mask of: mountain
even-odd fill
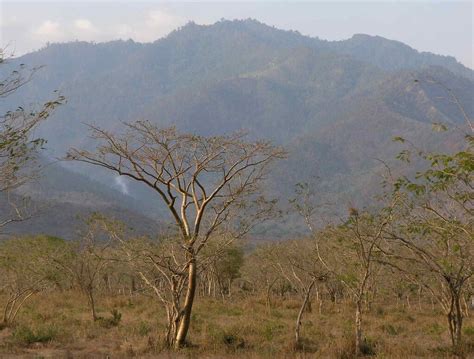
[[[414,70],[432,66],[437,66],[442,67],[457,75],[473,79],[473,71],[461,65],[453,56],[442,56],[427,52],[420,52],[398,41],[388,40],[379,36],[373,36],[362,34],[357,34],[347,40],[332,42],[330,45],[336,52],[349,55],[356,59],[373,64],[385,70],[392,71],[412,69]]]
[[[143,213],[143,207],[134,198],[127,195],[78,173],[68,170],[55,161],[40,158],[35,165],[41,169],[32,181],[16,190],[7,201],[4,194],[0,194],[0,213],[5,214],[12,211],[12,207],[8,203],[13,203],[26,211],[28,219],[22,222],[14,223],[8,226],[4,232],[2,229],[1,235],[16,234],[46,234],[68,239],[74,238],[80,233],[89,217],[95,213],[100,213],[123,222],[137,234],[155,234],[164,224],[159,217]]]
[[[401,147],[390,140],[394,135],[414,139],[419,145],[436,149],[454,149],[458,140],[456,133],[434,136],[430,128],[434,121],[462,127],[465,119],[444,88],[451,89],[470,117],[474,114],[474,73],[451,57],[419,52],[399,42],[366,35],[354,35],[351,39],[334,42],[303,36],[297,32],[279,30],[253,20],[223,21],[207,26],[190,23],[155,42],[147,44],[123,41],[96,44],[81,42],[55,44],[13,60],[1,71],[7,71],[22,63],[32,66],[45,65],[31,82],[1,104],[0,110],[5,111],[19,105],[28,106],[47,100],[57,88],[69,101],[40,129],[39,134],[48,139],[48,156],[62,157],[70,146],[92,148],[95,144],[87,135],[86,123],[93,123],[111,130],[120,130],[123,121],[147,119],[163,126],[174,125],[183,130],[201,134],[221,134],[243,129],[248,130],[250,138],[267,138],[286,147],[290,151],[289,159],[281,162],[270,179],[272,192],[286,202],[296,182],[316,182],[322,201],[335,202],[335,211],[343,211],[349,202],[365,206],[379,185],[381,172],[384,168],[379,159],[395,166],[393,159]],[[155,218],[165,216],[154,196],[139,186],[129,182],[129,196],[120,203],[128,210]],[[118,188],[110,174],[79,166],[67,168],[68,173],[87,173],[90,178],[116,192]],[[67,181],[64,173],[48,173],[52,189],[60,187]],[[266,234],[272,236],[284,231],[281,226],[274,226]],[[90,189],[90,199],[101,198],[102,193]],[[84,192],[96,185],[83,183]]]

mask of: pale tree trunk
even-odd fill
[[[466,298],[463,294],[462,299],[463,308],[464,313],[464,317],[469,317],[469,309],[468,304],[466,300]]]
[[[175,347],[178,348],[182,347],[185,343],[187,334],[189,329],[191,318],[192,308],[194,300],[195,295],[197,275],[196,266],[196,258],[191,258],[188,269],[188,284],[185,299],[184,306],[182,310],[182,314],[176,334]]]
[[[274,284],[276,283],[277,279],[274,280],[270,282],[267,281],[266,298],[266,306],[268,311],[270,311],[272,305],[271,300],[271,291],[273,287]]]
[[[311,295],[312,289],[315,283],[315,280],[313,280],[310,285],[305,291],[304,295],[304,299],[299,311],[296,322],[295,331],[295,343],[296,347],[298,347],[300,343],[300,331],[302,320],[303,314],[308,303]]]
[[[357,357],[361,354],[361,350],[363,338],[362,327],[362,299],[359,297],[356,302],[355,324],[355,353]]]
[[[175,344],[176,338],[177,329],[179,322],[180,319],[178,310],[180,310],[174,304],[170,304],[167,308],[167,313],[168,323],[166,337],[166,343],[169,348],[170,348]]]
[[[15,296],[9,300],[5,307],[2,326],[7,326],[13,323],[20,309],[29,297],[30,297],[36,293],[36,291],[32,291],[23,296]]]

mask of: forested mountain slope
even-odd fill
[[[40,135],[48,139],[47,156],[62,157],[70,146],[89,148],[95,144],[87,136],[87,122],[112,130],[120,130],[123,121],[147,119],[165,126],[174,125],[183,130],[203,134],[220,134],[245,129],[251,138],[268,138],[288,148],[289,160],[282,161],[270,179],[272,192],[285,204],[296,182],[317,182],[325,200],[336,202],[336,207],[342,211],[349,202],[364,205],[377,187],[383,167],[378,159],[391,162],[400,148],[390,140],[395,136],[404,136],[417,141],[420,145],[440,149],[456,146],[455,135],[433,136],[430,125],[435,121],[458,126],[464,125],[462,115],[443,88],[432,81],[438,81],[452,90],[472,118],[474,111],[474,92],[473,71],[458,63],[454,58],[419,52],[399,42],[366,35],[356,35],[348,40],[333,42],[303,36],[298,33],[279,30],[252,20],[239,21],[222,21],[210,26],[202,26],[191,23],[154,43],[146,44],[124,41],[96,44],[78,42],[53,45],[11,61],[10,69],[22,62],[30,66],[46,65],[35,76],[34,80],[1,105],[1,110],[5,111],[19,105],[30,106],[50,98],[54,90],[59,90],[69,101],[40,129]],[[131,201],[125,205],[129,210],[148,214],[152,218],[159,216],[159,209],[149,193],[129,184],[130,197],[138,200],[141,205],[135,208]],[[119,190],[112,177],[89,168],[86,175],[109,186],[113,190]],[[58,178],[48,185],[51,190],[60,186],[64,175],[46,171],[44,175]],[[101,194],[91,191],[93,197],[101,198]],[[84,167],[75,167],[77,171],[85,173]]]

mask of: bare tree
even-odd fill
[[[313,223],[318,209],[312,199],[314,195],[307,184],[298,184],[296,190],[296,198],[292,201],[296,210],[304,219],[313,236],[316,259],[331,276],[343,283],[353,297],[356,306],[355,313],[355,351],[356,355],[362,354],[365,346],[365,342],[363,334],[363,303],[367,298],[369,289],[375,284],[375,280],[380,269],[381,259],[385,245],[384,238],[384,230],[392,218],[392,205],[373,214],[367,211],[361,213],[355,208],[350,208],[348,218],[340,225],[329,225],[323,230],[318,230]]]
[[[279,270],[275,270],[272,252],[273,252],[273,245],[269,244],[257,246],[245,259],[242,270],[243,274],[243,279],[250,285],[252,292],[257,293],[262,292],[265,297],[265,302],[268,312],[270,312],[273,306],[272,299],[272,294],[278,287],[282,288],[284,280]]]
[[[283,150],[263,141],[247,142],[242,134],[226,136],[205,137],[189,134],[183,134],[172,128],[161,129],[149,122],[140,121],[126,125],[127,131],[123,134],[117,135],[96,127],[91,127],[93,137],[102,143],[95,152],[83,150],[71,149],[67,159],[84,162],[111,170],[119,175],[128,177],[152,188],[167,208],[176,225],[180,241],[180,252],[185,258],[184,266],[178,271],[180,278],[186,278],[186,289],[184,294],[184,301],[177,314],[179,323],[172,344],[176,347],[184,346],[189,327],[196,288],[198,254],[210,239],[219,233],[230,233],[234,239],[243,236],[255,225],[273,214],[274,201],[266,201],[261,194],[261,186],[272,163],[277,159],[283,158],[286,154]]]
[[[0,273],[2,280],[0,287],[0,293],[4,294],[6,298],[3,308],[3,316],[2,325],[7,326],[13,323],[23,305],[30,298],[34,295],[52,286],[60,274],[56,270],[52,263],[54,259],[62,254],[65,243],[61,240],[53,237],[40,236],[38,237],[24,237],[8,239],[0,243]]]
[[[80,234],[79,239],[67,243],[62,256],[57,256],[51,261],[56,265],[58,269],[62,270],[87,298],[87,300],[92,320],[95,321],[99,319],[96,309],[96,294],[98,283],[105,272],[110,262],[110,256],[108,252],[111,243],[108,237],[109,233],[103,233],[103,228],[98,221],[95,220],[95,216],[88,220],[88,226],[87,230]]]
[[[292,240],[272,246],[271,259],[273,266],[273,270],[279,273],[296,291],[301,297],[301,305],[298,312],[295,323],[295,348],[301,348],[301,328],[304,312],[311,308],[311,303],[315,287],[318,282],[327,280],[328,272],[318,260],[316,249],[313,242],[309,240]]]

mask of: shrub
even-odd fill
[[[391,324],[386,324],[381,327],[384,332],[390,335],[395,336],[401,333],[404,330],[399,326],[395,326]]]
[[[385,310],[384,308],[379,306],[379,307],[376,308],[376,315],[380,317],[384,317],[386,313],[385,314]]]
[[[111,312],[112,317],[106,318],[101,318],[100,317],[99,322],[103,327],[108,328],[118,326],[121,321],[122,315],[117,309],[113,309]]]
[[[145,336],[149,334],[151,330],[149,323],[142,321],[137,325],[137,331],[140,336]]]
[[[474,336],[474,326],[467,326],[463,329],[463,333],[468,336]]]
[[[245,346],[245,340],[237,334],[228,332],[224,332],[222,338],[223,343],[229,348],[233,349],[237,349],[244,348]]]
[[[429,334],[435,335],[439,335],[443,333],[444,332],[444,328],[440,325],[437,323],[435,323],[431,325],[425,331]]]
[[[376,354],[376,344],[373,340],[369,338],[365,338],[360,348],[362,354],[366,356],[372,356]]]
[[[57,329],[52,326],[44,326],[40,327],[35,330],[27,326],[18,326],[14,331],[12,335],[15,341],[19,343],[29,345],[35,343],[44,343],[52,341],[56,337],[57,333]]]

